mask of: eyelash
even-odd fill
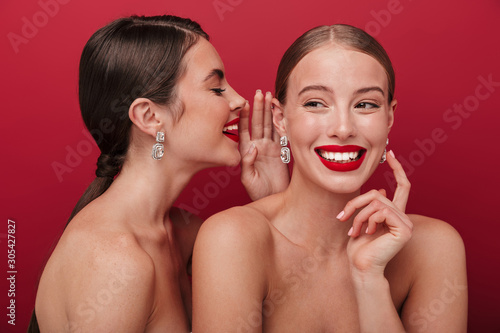
[[[318,101],[312,101],[305,103],[304,106],[305,107],[317,108],[321,106],[318,105],[324,106],[322,107],[326,106],[322,103]],[[315,104],[317,105],[312,105]]]
[[[213,91],[216,95],[221,96],[224,91],[225,93],[226,89],[216,88],[210,90]]]
[[[366,102],[359,102],[355,107],[355,108],[368,109],[376,109],[380,108],[380,106],[374,103]],[[322,106],[326,106],[322,103],[317,101],[311,101],[306,103],[302,106],[307,107],[314,108],[318,108]]]
[[[371,109],[376,108],[380,108],[380,106],[376,104],[367,102],[362,102],[358,104],[354,107],[356,108]],[[368,106],[370,107],[360,107],[361,105]]]

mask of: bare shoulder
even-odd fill
[[[443,246],[447,247],[452,246],[455,248],[463,248],[463,242],[461,237],[455,228],[448,223],[444,221],[426,216],[410,214],[409,217],[414,225],[412,238],[411,242],[420,247],[426,245],[432,248],[436,246],[442,247]]]
[[[85,292],[84,288],[76,288],[74,281],[86,281],[85,286],[89,288],[99,288],[108,281],[121,274],[129,279],[129,282],[141,281],[145,284],[140,287],[148,288],[152,286],[154,281],[154,263],[150,256],[141,246],[136,236],[116,221],[119,217],[105,215],[96,213],[88,209],[84,214],[78,215],[71,221],[62,236],[47,266],[54,273],[61,276],[57,280],[63,280],[67,285],[63,286],[73,293]]]
[[[239,239],[245,243],[263,244],[270,241],[273,235],[271,225],[271,221],[273,217],[280,208],[281,199],[281,192],[261,199],[244,206],[239,206],[228,209],[212,216],[204,222],[200,230],[199,237],[203,238],[208,237]]]
[[[463,241],[460,235],[455,228],[448,223],[441,220],[420,215],[413,215],[408,215],[414,226],[412,238],[408,243],[402,254],[411,262],[415,265],[415,269],[426,267],[439,267],[446,263],[450,264],[454,263],[460,266],[465,265],[465,249]]]
[[[193,255],[193,330],[216,332],[223,331],[234,331],[234,319],[247,317],[248,313],[255,310],[254,306],[261,303],[268,293],[268,277],[272,250],[271,233],[265,216],[255,208],[245,207],[235,207],[212,216],[203,223],[196,240]]]
[[[68,226],[49,260],[42,276],[37,296],[36,309],[40,325],[52,325],[48,319],[62,312],[72,326],[78,327],[85,331],[94,331],[98,328],[124,331],[143,330],[153,307],[155,278],[155,268],[152,259],[142,248],[134,235],[125,231],[107,226],[101,227],[76,219]],[[106,306],[98,311],[91,306],[95,303],[104,302]],[[106,222],[95,220],[105,225]]]
[[[244,206],[240,207],[234,207],[219,213],[212,216],[204,222],[200,229],[197,241],[209,241],[210,243],[217,244],[212,242],[227,242],[241,245],[248,244],[248,245],[261,243],[265,243],[271,236],[271,232],[269,226],[269,222],[265,215],[260,211],[249,206]]]
[[[235,275],[234,268],[239,270],[243,267],[249,271],[248,276],[254,276],[255,280],[263,281],[265,275],[267,274],[265,270],[266,264],[271,259],[269,253],[272,253],[272,234],[266,217],[258,211],[247,206],[242,207],[235,207],[214,215],[205,221],[201,227],[196,240],[193,252],[193,276],[196,277],[196,269],[205,272],[211,269],[219,269],[219,275],[221,266],[227,274]]]
[[[64,271],[74,276],[70,278],[85,279],[93,283],[97,286],[115,276],[121,275],[127,278],[131,284],[141,281],[146,289],[153,286],[154,278],[154,263],[150,256],[141,246],[135,235],[125,230],[104,227],[101,229],[90,226],[78,226],[74,228],[68,228],[64,233],[56,249],[58,250],[57,256],[67,268],[69,266],[73,268]]]
[[[402,250],[398,261],[407,273],[409,285],[405,295],[404,305],[402,309],[401,316],[404,325],[408,332],[465,332],[467,325],[467,284],[466,261],[464,244],[458,232],[449,224],[440,220],[418,215],[408,215],[414,225],[412,238]],[[439,311],[435,310],[434,304],[439,304]],[[427,317],[427,313],[432,313],[432,317]],[[400,276],[405,277],[404,273]]]
[[[125,261],[130,263],[142,261],[145,266],[153,261],[145,259],[150,257],[142,248],[136,236],[119,221],[119,217],[115,217],[95,214],[87,215],[77,216],[70,223],[63,234],[60,241],[61,245],[70,253],[79,254],[82,256],[90,256],[96,261],[120,260],[124,257],[129,257]]]

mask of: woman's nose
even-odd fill
[[[237,111],[241,109],[245,106],[246,102],[246,100],[236,92],[233,88],[229,88],[229,104],[231,111]]]
[[[348,138],[356,135],[356,129],[355,120],[352,114],[347,107],[340,109],[332,110],[331,114],[328,118],[328,128],[327,135],[330,137],[336,137],[342,141],[347,140]]]

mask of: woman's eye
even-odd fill
[[[315,101],[312,101],[305,103],[304,106],[307,107],[315,108],[324,107],[324,104],[320,103],[322,102]]]
[[[213,91],[216,95],[221,96],[224,91],[225,93],[226,89],[217,88],[213,88],[213,89],[210,90]]]
[[[358,104],[354,107],[357,108],[368,109],[379,108],[379,105],[372,103],[366,102],[362,102]]]

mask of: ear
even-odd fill
[[[129,109],[129,117],[133,124],[142,132],[155,137],[158,131],[165,131],[165,118],[164,113],[160,112],[160,107],[156,104],[150,100],[146,98],[136,98],[132,103]]]
[[[276,98],[272,98],[272,105],[273,123],[279,135],[282,136],[286,135],[286,120],[284,116],[284,107]]]
[[[388,128],[389,130],[392,128],[394,121],[394,115],[397,105],[397,100],[395,99],[393,99],[390,104],[389,106],[388,115]]]

